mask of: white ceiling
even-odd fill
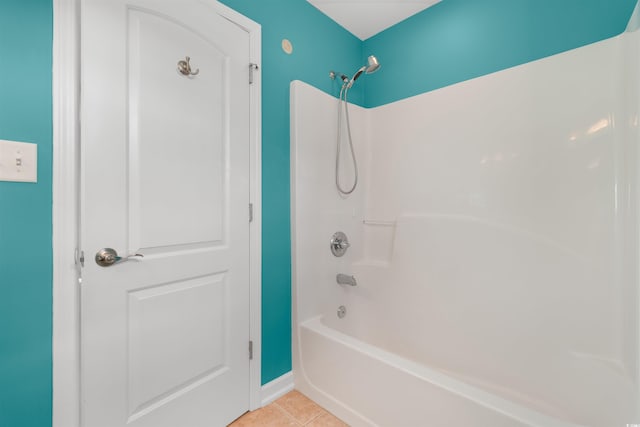
[[[310,3],[359,38],[364,40],[393,25],[437,3],[442,0],[306,0]]]

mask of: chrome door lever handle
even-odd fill
[[[116,259],[115,263],[119,263],[122,262],[138,257],[143,258],[144,256],[145,255],[141,254],[135,253],[137,254],[133,254],[126,257],[121,257],[117,256]]]
[[[95,256],[95,260],[98,265],[102,267],[107,267],[111,266],[115,264],[124,262],[132,258],[139,257],[145,257],[141,254],[136,254],[130,255],[126,257],[120,257],[114,249],[110,248],[103,248],[97,252]]]

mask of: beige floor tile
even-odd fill
[[[289,417],[284,411],[275,405],[272,404],[252,412],[247,413],[232,423],[229,427],[299,427],[300,425]]]
[[[296,390],[293,390],[275,401],[275,404],[281,407],[297,421],[303,425],[316,418],[325,412],[320,406]]]
[[[348,425],[333,415],[329,413],[325,413],[314,419],[309,423],[304,426],[306,427],[349,427]]]

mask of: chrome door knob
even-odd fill
[[[97,252],[95,256],[95,260],[98,265],[103,267],[107,267],[115,264],[117,257],[118,259],[117,253],[114,249],[110,248],[103,248]]]
[[[95,260],[98,265],[102,267],[108,267],[115,264],[126,261],[134,257],[145,257],[141,254],[136,254],[125,257],[120,257],[114,249],[110,248],[103,248],[97,252],[95,256]]]

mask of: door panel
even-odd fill
[[[249,408],[249,226],[247,209],[249,201],[249,40],[247,32],[216,13],[210,5],[198,0],[82,0],[81,246],[87,255],[81,288],[82,426],[194,427],[226,425]],[[103,247],[114,248],[120,256],[143,254],[107,267],[98,266],[91,256]],[[186,76],[178,71],[177,63],[188,55],[196,75]]]
[[[134,417],[174,393],[187,389],[223,373],[228,370],[226,344],[228,340],[228,332],[224,326],[228,324],[226,306],[226,286],[224,273],[211,276],[136,290],[128,293],[128,322],[129,416]]]
[[[226,172],[228,165],[228,121],[229,101],[226,89],[229,83],[229,65],[227,56],[214,45],[195,32],[172,20],[145,11],[129,10],[129,34],[128,59],[130,66],[130,152],[132,247],[145,248],[191,243],[222,241],[227,201]],[[192,77],[180,76],[175,64],[185,56],[185,45],[198,74]],[[208,140],[210,144],[202,144],[201,140]]]

